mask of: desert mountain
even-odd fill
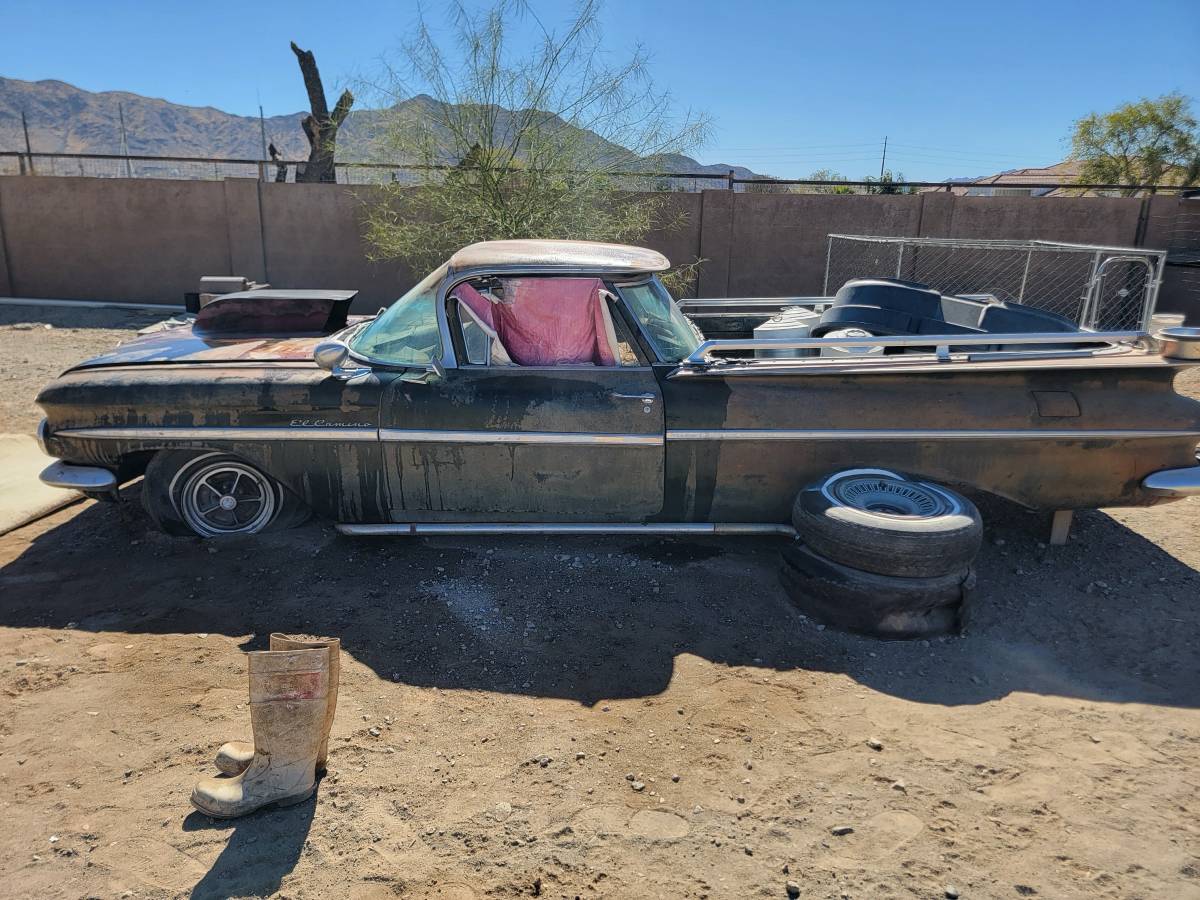
[[[196,157],[257,160],[262,158],[262,139],[259,118],[233,115],[212,107],[193,107],[127,92],[90,92],[58,80],[32,82],[0,77],[0,150],[21,151],[25,147],[20,114],[25,113],[34,152],[114,154],[122,153],[120,119],[123,113],[129,153],[135,155]],[[368,161],[379,158],[372,141],[379,129],[380,112],[368,109],[351,111],[338,138],[338,158],[342,161]],[[267,140],[274,143],[284,157],[293,161],[307,158],[308,146],[300,126],[302,112],[265,118]],[[672,154],[655,158],[653,168],[659,171],[725,174],[731,169],[740,177],[756,177],[748,168],[723,164],[703,165],[688,156]],[[402,113],[420,117],[437,100],[421,95],[402,102]],[[604,152],[619,158],[629,152],[589,131],[590,139],[601,143]],[[502,115],[497,127],[504,128]]]

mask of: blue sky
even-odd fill
[[[889,137],[889,167],[913,179],[939,179],[1056,162],[1066,155],[1065,137],[1074,118],[1130,100],[1179,90],[1200,99],[1200,0],[1046,2],[840,2],[609,0],[604,10],[605,40],[617,56],[640,41],[651,47],[653,76],[680,104],[709,112],[716,127],[710,143],[694,154],[704,163],[731,162],[783,177],[803,177],[818,168],[831,168],[853,178],[878,171],[882,138]],[[252,116],[261,102],[268,115],[293,112],[307,105],[289,39],[315,51],[329,90],[375,70],[380,57],[401,41],[416,17],[416,3],[288,0],[284,3],[171,2],[5,0],[0,15],[0,75],[30,80],[57,78],[91,90],[124,90]],[[568,4],[531,0],[544,21],[562,21],[570,15]],[[425,0],[426,15],[439,19],[445,7],[437,0]]]

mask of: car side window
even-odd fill
[[[644,333],[654,346],[662,362],[679,362],[696,350],[704,340],[703,336],[692,322],[681,312],[665,288],[655,279],[636,284],[620,285],[619,289],[630,310],[641,326]]]
[[[605,367],[641,365],[630,331],[612,306],[613,298],[599,278],[574,277],[526,277],[478,278],[455,286],[450,292],[452,319],[458,321],[466,365],[498,367],[594,366]]]

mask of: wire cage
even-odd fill
[[[887,277],[922,283],[947,295],[989,294],[1001,301],[1019,303],[1069,318],[1081,327],[1103,331],[1148,330],[1163,275],[1167,251],[1043,241],[924,238],[831,234],[828,239],[824,292],[828,296],[853,278]]]

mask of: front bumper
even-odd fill
[[[41,473],[40,480],[48,486],[85,492],[115,492],[117,485],[116,476],[106,468],[73,465],[56,460]]]
[[[1200,464],[1198,466],[1161,470],[1145,477],[1142,482],[1143,488],[1166,499],[1179,499],[1190,496],[1200,495]]]

